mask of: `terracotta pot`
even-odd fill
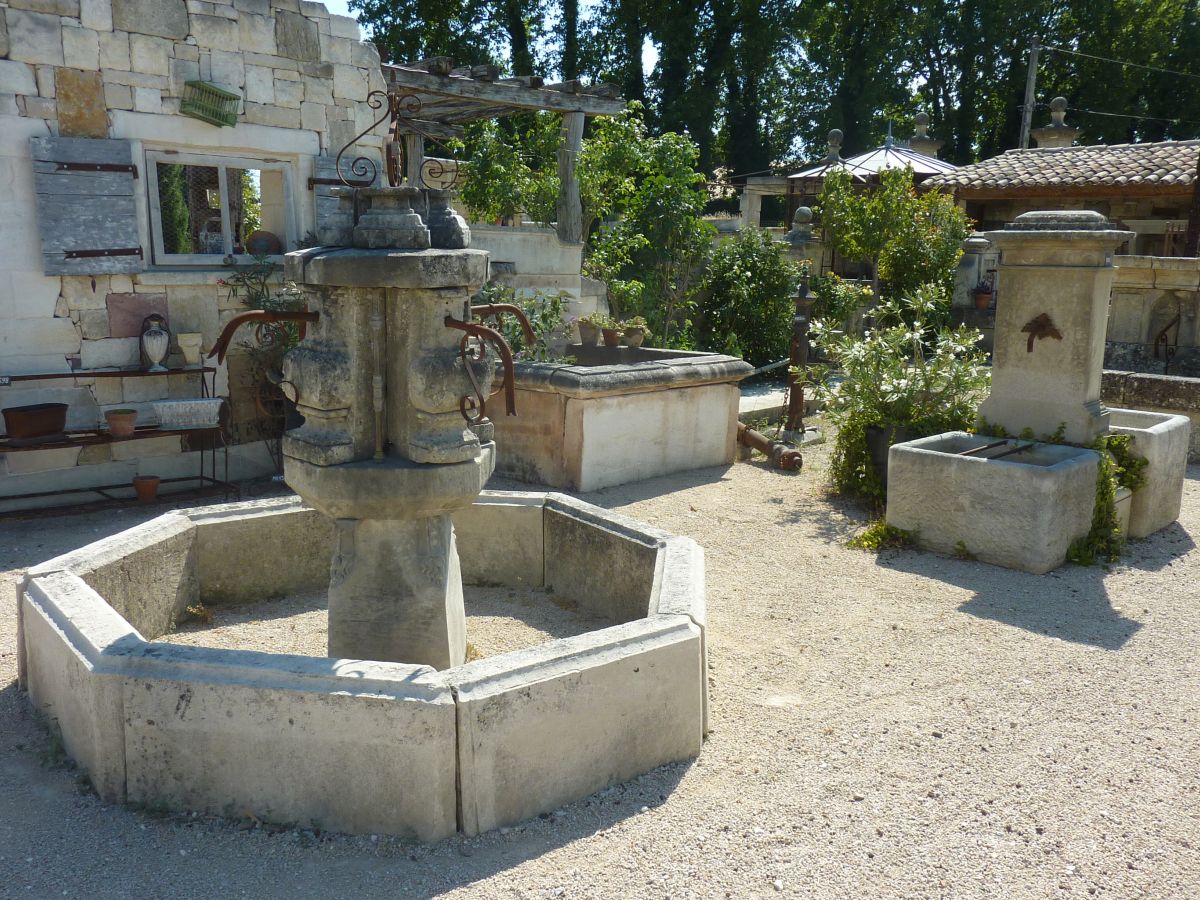
[[[641,346],[645,337],[645,332],[641,329],[636,328],[627,330],[624,333],[625,344],[631,348],[636,348]]]
[[[594,346],[598,343],[600,336],[600,330],[597,326],[587,323],[578,323],[581,344],[585,346]]]
[[[620,343],[621,332],[616,329],[610,329],[606,328],[602,330],[604,345],[607,347],[618,347]]]
[[[138,414],[135,409],[112,409],[106,411],[104,415],[111,435],[115,438],[126,438],[133,435]]]
[[[978,291],[974,293],[974,302],[977,310],[986,310],[991,307],[993,296],[993,292]]]
[[[43,403],[5,408],[2,412],[7,433],[10,438],[23,440],[61,434],[64,430],[68,405],[64,403]]]
[[[139,502],[146,503],[154,502],[157,498],[160,482],[160,476],[150,475],[139,475],[132,478],[132,483],[137,495]]]

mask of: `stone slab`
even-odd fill
[[[56,70],[55,80],[59,119],[60,134],[64,136],[103,138],[107,136],[108,123],[104,95],[104,86],[99,72],[61,68]]]
[[[123,687],[129,801],[233,817],[249,817],[352,833],[391,833],[426,841],[440,840],[456,830],[455,709],[452,694],[420,667],[296,657],[151,644],[130,661],[130,674]]]
[[[179,40],[185,39],[189,32],[189,23],[187,10],[184,0],[112,0],[112,12],[113,24],[116,30],[152,35]]]
[[[540,493],[485,491],[469,506],[456,511],[453,516],[463,580],[467,584],[541,588],[544,584],[543,560],[544,554],[543,504],[547,495]]]
[[[525,820],[664,764],[692,758],[700,752],[703,738],[701,635],[686,617],[662,617],[631,623],[468,664],[446,674],[457,696],[462,831],[469,835]]]
[[[86,369],[92,368],[123,367],[137,366],[140,362],[140,343],[138,338],[111,338],[96,340],[83,340],[81,347],[81,366]]]

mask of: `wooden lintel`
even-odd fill
[[[625,109],[624,101],[585,94],[567,94],[559,91],[480,81],[469,78],[438,75],[404,66],[384,65],[383,70],[392,93],[414,92],[489,103],[499,106],[567,112],[575,111],[590,115],[618,115]]]
[[[449,75],[454,69],[454,63],[452,57],[442,56],[436,56],[405,64],[409,67],[421,70],[438,75]]]
[[[544,85],[546,89],[569,94],[580,94],[581,82],[576,79]]]
[[[465,137],[465,130],[461,127],[441,121],[433,121],[419,118],[401,117],[396,120],[396,130],[402,134],[421,134],[428,137],[440,140],[459,139]]]

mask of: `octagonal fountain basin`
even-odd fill
[[[753,371],[742,359],[718,354],[661,349],[568,345],[565,352],[576,359],[573,363],[518,362],[515,369],[517,417],[495,416],[498,473],[526,482],[586,492],[691,469],[730,464],[734,461],[740,381]]]
[[[438,672],[427,666],[181,644],[175,627],[198,602],[215,612],[218,623],[270,598],[312,597],[328,587],[332,522],[294,498],[246,502],[170,513],[30,569],[19,590],[19,677],[32,702],[60,730],[65,748],[105,799],[351,832],[385,832],[434,841],[457,831],[473,834],[536,816],[667,763],[697,756],[706,730],[703,555],[699,545],[560,494],[488,492],[454,516],[464,583],[488,587],[466,595],[469,618],[476,598],[508,594],[530,604],[554,602],[556,616],[575,615],[576,621],[546,635],[527,629],[535,643]]]

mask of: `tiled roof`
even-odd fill
[[[1170,187],[1176,190],[1192,185],[1195,179],[1200,140],[1015,150],[926,180],[925,186],[1003,191],[1030,188],[1071,188],[1136,186],[1142,188]]]

